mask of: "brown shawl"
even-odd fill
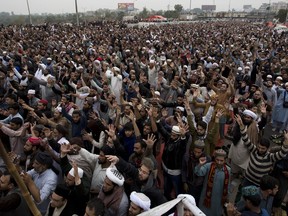
[[[118,211],[120,203],[121,202],[124,191],[124,188],[117,185],[116,185],[114,189],[114,192],[108,195],[105,195],[102,190],[100,192],[98,196],[103,202],[105,206],[108,210],[110,208],[112,209],[116,212]]]

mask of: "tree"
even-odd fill
[[[147,18],[148,16],[148,11],[146,7],[144,7],[142,11],[139,13],[139,17],[142,18]]]
[[[183,9],[183,6],[180,4],[177,4],[175,5],[174,6],[175,11],[179,14]]]
[[[280,9],[278,13],[275,18],[279,19],[279,22],[285,22],[286,20],[288,10],[284,9]]]

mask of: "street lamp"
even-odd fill
[[[79,26],[79,18],[78,9],[77,0],[75,0],[75,4],[76,14],[76,18],[77,26]]]
[[[31,26],[32,24],[32,20],[30,11],[29,2],[30,1],[26,0],[28,10],[29,18],[29,22]]]

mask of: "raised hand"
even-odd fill
[[[144,138],[143,141],[147,144],[148,148],[150,147],[151,148],[153,146],[157,139],[156,138],[154,134],[148,134],[146,141]]]
[[[223,115],[225,111],[222,109],[218,109],[216,115],[217,118],[219,118]]]
[[[71,151],[72,147],[70,144],[62,144],[60,148],[61,152],[61,154],[67,155],[65,154],[67,154]]]
[[[166,118],[168,115],[168,113],[167,108],[166,110],[165,108],[161,110],[162,117]]]
[[[245,127],[242,120],[241,116],[237,114],[235,117],[235,119],[239,126],[241,130],[244,130]]]
[[[199,164],[200,166],[204,165],[207,161],[206,157],[200,157],[199,160]]]
[[[106,129],[105,131],[108,135],[110,137],[113,139],[114,136],[115,138],[116,133],[115,135],[116,130],[115,126],[110,124],[107,131]]]
[[[117,164],[119,162],[119,158],[116,156],[110,155],[106,155],[107,160],[113,165]]]
[[[52,137],[52,131],[48,128],[44,128],[43,130],[45,137],[49,139],[50,138]]]
[[[260,109],[261,112],[264,116],[266,113],[267,105],[264,103],[262,103]]]
[[[187,99],[184,100],[184,105],[187,112],[190,112],[191,110],[190,104],[189,103]]]
[[[187,125],[180,125],[179,127],[181,136],[184,137],[189,130],[189,126]]]

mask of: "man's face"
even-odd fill
[[[134,146],[134,152],[135,154],[140,156],[141,155],[143,154],[145,149],[142,148],[140,143],[135,143]]]
[[[124,132],[126,137],[131,137],[133,134],[133,130],[125,130]]]
[[[125,106],[124,111],[125,115],[130,115],[131,110],[130,107],[131,106]]]
[[[273,85],[272,81],[270,79],[269,82],[268,80],[266,84],[267,86],[268,87],[272,87]]]
[[[142,211],[142,209],[131,201],[130,204],[128,214],[128,216],[135,216],[141,213]]]
[[[20,125],[16,124],[12,122],[10,122],[10,127],[11,129],[16,131],[17,130],[20,128]]]
[[[276,195],[279,189],[279,186],[277,184],[274,189],[272,191],[271,195],[274,196]]]
[[[217,168],[222,168],[224,166],[225,162],[225,157],[221,156],[219,156],[215,158],[215,160]]]
[[[45,110],[46,106],[42,103],[38,102],[37,105],[37,109],[40,110]]]
[[[148,178],[150,174],[150,170],[144,165],[142,165],[139,169],[139,180],[141,181],[145,181],[147,178],[148,180]]]
[[[145,125],[143,129],[143,135],[147,135],[151,133],[151,130],[152,132],[151,126]]]
[[[7,97],[5,100],[5,102],[9,105],[13,103],[13,100],[12,99]]]
[[[85,211],[85,215],[83,216],[96,216],[95,211],[95,209],[91,209],[88,207],[86,207]]]
[[[68,173],[65,179],[65,184],[69,187],[74,185],[75,183],[75,177],[74,177]]]
[[[268,151],[268,148],[260,144],[257,146],[257,152],[259,155],[263,155],[267,153],[266,152]]]
[[[65,104],[68,102],[67,98],[66,97],[62,97],[61,100],[62,103]]]
[[[2,175],[0,178],[0,191],[5,191],[9,190],[10,179],[10,175]]]
[[[54,192],[53,192],[50,199],[51,199],[51,207],[56,208],[60,208],[66,203],[66,199],[65,199],[61,196],[58,195]]]
[[[216,105],[218,100],[216,99],[212,99],[211,101],[211,105],[214,106]]]
[[[200,158],[200,157],[202,154],[203,150],[199,148],[195,147],[193,150],[194,157],[196,158]]]
[[[172,132],[170,136],[171,140],[174,141],[178,139],[179,137],[179,135]]]
[[[197,131],[197,135],[200,136],[204,136],[205,134],[205,129],[202,127],[198,125],[196,129]]]
[[[19,111],[12,108],[9,108],[8,110],[9,114],[16,115],[18,112]]]
[[[59,119],[61,117],[61,113],[59,111],[55,110],[53,115],[55,119]]]
[[[104,86],[103,84],[103,90],[104,92],[108,92],[109,88],[109,86],[105,84]]]
[[[183,104],[183,97],[177,97],[177,104]]]
[[[256,100],[261,98],[261,92],[257,91],[253,94],[253,98],[256,99]]]
[[[30,141],[26,141],[26,144],[25,142],[23,149],[25,154],[26,153],[31,152],[33,147],[31,142]]]
[[[33,167],[34,169],[37,173],[41,173],[46,170],[46,166],[42,164],[40,164],[36,159],[33,163]]]
[[[78,114],[72,114],[72,118],[74,123],[76,123],[80,121],[80,115]]]
[[[248,125],[251,124],[252,120],[253,121],[252,117],[251,117],[247,115],[243,115],[243,121],[244,125]]]
[[[102,189],[104,193],[108,193],[112,191],[114,188],[115,187],[112,181],[106,177],[105,177]]]
[[[221,84],[220,90],[224,92],[228,89],[227,88],[226,84]]]
[[[103,151],[100,151],[98,159],[98,163],[101,164],[105,164],[107,160]]]

